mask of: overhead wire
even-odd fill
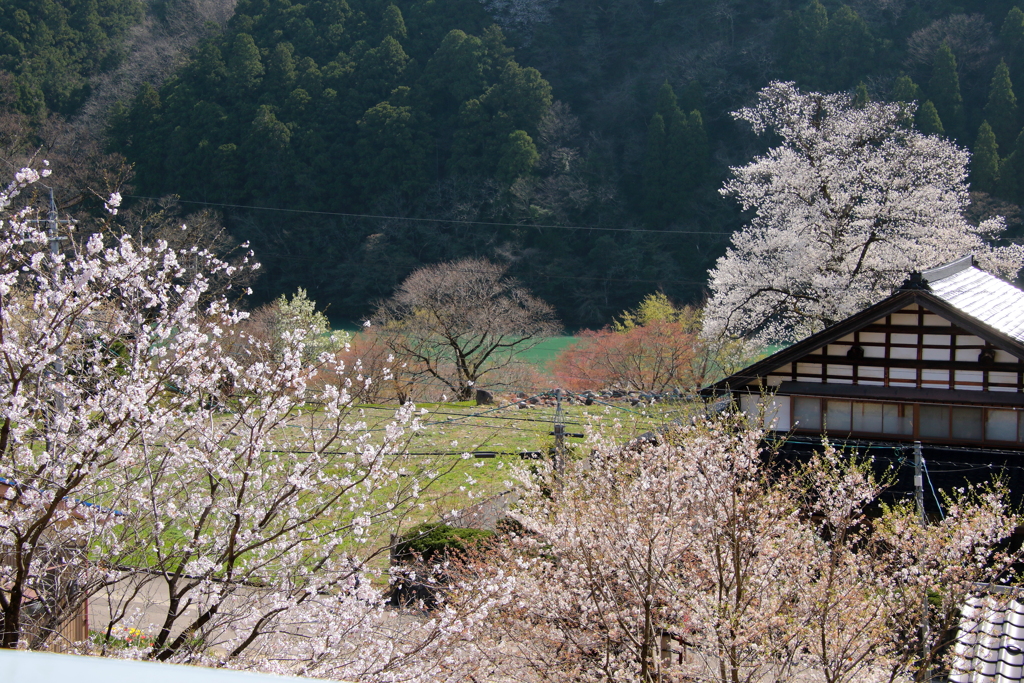
[[[732,232],[700,230],[675,230],[640,228],[621,228],[598,226],[582,226],[568,225],[511,223],[496,221],[478,221],[462,219],[430,218],[328,211],[225,203],[182,199],[174,196],[173,201],[180,203],[249,210],[368,219],[467,225],[477,225],[495,227],[574,230],[592,230],[612,232],[704,235],[726,237],[731,237]],[[162,201],[162,197],[127,194],[123,197],[156,201]],[[1014,238],[996,238],[992,241],[1009,241]]]
[[[459,219],[427,218],[325,211],[222,203],[193,200],[186,200],[175,198],[175,202],[229,208],[290,213],[382,220],[388,220],[450,224],[542,229],[581,230],[594,230],[612,232],[636,233],[686,234],[697,235],[729,236],[731,233],[716,231],[672,230],[643,228],[621,228],[597,226],[573,226],[550,224],[529,224],[492,221],[479,221]],[[132,198],[159,201],[161,198],[138,195],[123,195]]]
[[[929,473],[927,462],[926,460],[922,459],[922,464],[925,476],[928,481],[930,489],[937,506],[941,519],[946,519],[942,507],[942,506]]]
[[[443,415],[452,416],[460,418],[476,418],[509,421],[536,422],[550,422],[550,420],[533,418],[521,417],[488,416],[487,413],[492,411],[486,411],[482,413],[471,414],[451,413],[430,410],[427,414],[434,415]],[[365,410],[373,410],[388,411],[392,409],[384,406],[369,406],[362,405],[353,407],[354,409]],[[441,421],[436,421],[422,424],[442,424],[447,422]],[[507,406],[503,406],[499,409],[507,409],[513,407],[514,403]],[[567,422],[564,424],[581,425],[584,423]]]
[[[833,440],[833,444],[841,444],[860,450],[881,450],[902,453],[906,445],[898,442],[884,442],[845,439],[841,440]],[[1020,458],[1021,452],[1006,449],[972,448],[968,446],[936,445],[928,444],[927,449],[943,450],[949,452],[968,452],[981,451],[987,454],[1012,456],[1016,458]],[[1024,466],[1007,464],[974,463],[950,460],[938,460],[932,459],[931,464],[949,465],[954,467],[970,469],[1005,469],[1024,470]],[[820,445],[820,440],[812,437],[798,436],[766,437],[766,440],[784,443],[795,443],[805,445]],[[906,456],[898,458],[888,458],[872,453],[873,458],[897,463],[909,467],[913,467],[913,463],[907,463]],[[945,473],[943,470],[935,473]]]

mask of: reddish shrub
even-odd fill
[[[688,330],[685,323],[655,320],[626,330],[616,331],[608,328],[598,331],[585,330],[577,335],[578,341],[563,350],[552,363],[551,370],[560,385],[574,391],[605,389],[663,392],[678,388],[684,392],[690,392],[699,381],[694,372],[694,362],[700,346],[697,334]]]

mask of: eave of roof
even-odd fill
[[[959,308],[947,301],[924,289],[902,289],[880,302],[846,319],[771,355],[702,390],[702,395],[717,395],[758,380],[780,366],[796,361],[812,351],[837,340],[873,322],[881,317],[900,310],[914,303],[952,322],[1020,359],[1024,359],[1024,341],[1019,340],[985,322],[967,314]]]

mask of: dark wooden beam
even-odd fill
[[[798,395],[883,401],[895,401],[915,403],[940,403],[954,405],[958,404],[1017,407],[1024,406],[1024,394],[1015,392],[1004,392],[932,389],[921,389],[910,387],[892,387],[840,384],[824,384],[804,382],[782,382],[776,395]]]

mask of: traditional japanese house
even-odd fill
[[[918,441],[927,446],[930,459],[960,465],[963,471],[1001,466],[1013,467],[1012,478],[1020,481],[1012,487],[1023,493],[1024,448],[1024,291],[976,267],[971,256],[910,277],[898,291],[882,301],[818,333],[800,341],[705,389],[705,396],[730,396],[748,414],[764,402],[766,427],[775,432],[789,434],[792,444],[809,443],[826,433],[833,440],[846,440],[892,448],[898,457],[902,446]]]

